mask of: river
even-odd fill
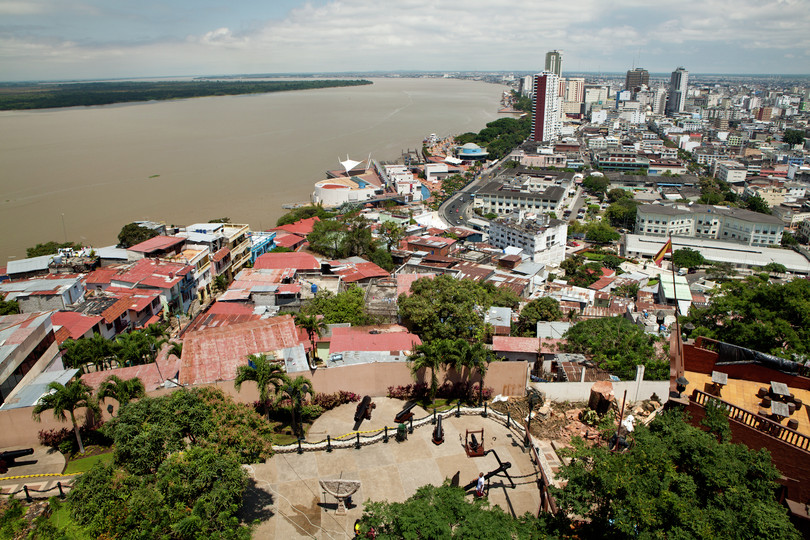
[[[449,79],[409,79],[384,78],[366,86],[76,108],[0,112],[0,263],[25,257],[25,248],[41,242],[67,240],[97,247],[114,244],[122,226],[135,220],[152,220],[181,225],[227,216],[235,223],[249,223],[253,229],[270,228],[284,211],[280,204],[308,200],[315,181],[323,179],[325,170],[339,168],[339,158],[396,160],[404,149],[419,149],[423,138],[433,132],[441,136],[482,129],[487,122],[496,119],[501,94],[506,87],[487,83]]]

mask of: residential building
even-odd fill
[[[645,204],[638,207],[634,234],[665,237],[670,235],[721,240],[756,246],[780,245],[785,223],[777,217],[743,209],[689,203],[691,204]]]
[[[545,71],[552,73],[554,73],[557,77],[561,77],[562,73],[561,67],[562,59],[562,55],[561,51],[555,50],[546,53],[545,60]]]
[[[67,277],[52,278],[48,277],[0,283],[0,297],[8,301],[17,301],[22,313],[32,313],[53,310],[66,309],[83,298],[85,289],[80,276]]]
[[[515,210],[524,210],[539,213],[561,211],[561,205],[566,196],[567,188],[560,185],[542,186],[533,186],[528,180],[517,178],[507,184],[496,181],[491,182],[483,187],[475,194],[474,207],[480,209],[483,214],[493,213],[500,215],[508,214]]]
[[[530,140],[539,142],[554,141],[559,137],[560,128],[558,92],[559,88],[558,75],[552,72],[547,71],[534,75],[534,89],[532,109],[532,119]]]
[[[214,236],[219,238],[220,249],[227,248],[230,259],[230,266],[226,269],[229,280],[244,267],[247,263],[251,261],[251,242],[249,225],[243,224],[221,223],[198,223],[186,227],[186,232],[200,233]],[[212,250],[216,257],[217,250]]]
[[[55,361],[58,355],[58,349],[52,324],[50,311],[45,313],[8,315],[0,317],[0,405],[4,402],[18,384],[28,375],[32,376],[41,372]]]
[[[718,179],[728,183],[740,183],[745,181],[748,173],[747,168],[742,164],[736,161],[730,160],[716,160],[713,165],[714,175]]]
[[[497,248],[517,247],[534,262],[548,266],[557,267],[565,259],[565,249],[567,237],[567,222],[552,218],[546,214],[536,214],[519,211],[506,217],[499,218],[490,222],[489,237],[490,244]]]

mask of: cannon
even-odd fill
[[[372,410],[376,408],[376,404],[372,402],[370,396],[365,396],[358,405],[354,417],[355,422],[361,422],[366,419],[369,420],[371,419]]]
[[[442,425],[442,416],[438,416],[437,421],[436,427],[434,429],[433,433],[432,442],[436,445],[441,445],[444,441],[444,437]]]
[[[34,449],[30,448],[26,449],[14,450],[10,451],[0,452],[0,474],[5,474],[8,470],[8,468],[17,465],[14,460],[23,456],[34,455]]]
[[[484,433],[483,428],[479,430],[467,430],[465,438],[465,443],[464,447],[468,457],[478,457],[483,456],[485,452],[484,445]],[[480,434],[480,443],[475,435],[476,433]]]
[[[490,450],[485,453],[488,454],[493,454],[499,465],[497,468],[485,474],[483,479],[488,480],[492,477],[498,475],[504,476],[510,483],[512,488],[515,488],[516,486],[508,471],[512,465],[509,461],[505,462],[501,460],[495,450]],[[468,491],[477,485],[477,479],[471,482],[464,487],[464,491]]]
[[[412,409],[416,406],[416,402],[408,402],[399,413],[395,417],[395,423],[402,423],[406,422],[412,418],[413,414]]]

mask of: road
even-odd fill
[[[466,186],[447,199],[440,207],[438,213],[441,218],[450,226],[467,226],[467,220],[474,216],[472,209],[471,195],[477,192],[479,188],[492,180],[501,170],[502,163],[506,158],[506,156],[490,167],[478,173],[474,179]]]

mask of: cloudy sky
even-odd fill
[[[807,74],[810,70],[810,8],[809,0],[456,0],[183,0],[0,0],[0,81],[260,73],[368,71],[384,70],[541,70],[546,50],[563,50],[563,71],[623,71],[635,66],[666,73],[681,65],[693,73],[766,73]]]

